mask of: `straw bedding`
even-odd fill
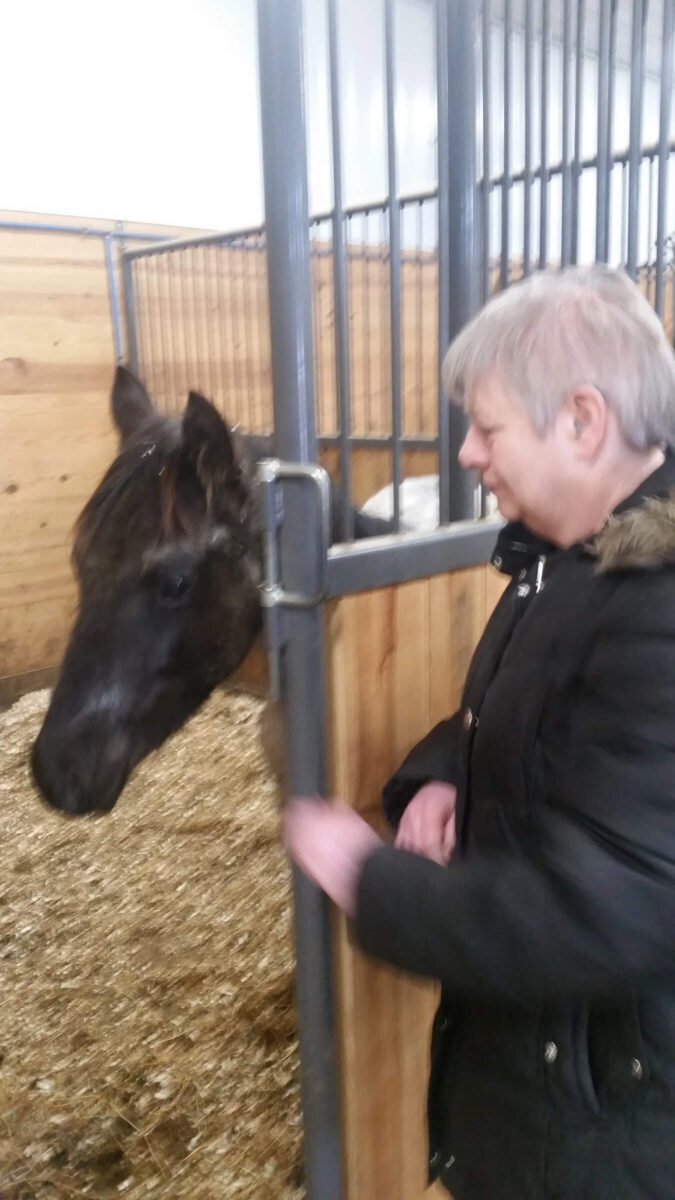
[[[0,1193],[1,1200],[54,1200],[66,1197],[123,1197],[128,1200],[301,1200],[299,1097],[288,869],[279,844],[277,794],[258,745],[259,700],[218,692],[187,727],[140,767],[111,815],[97,820],[68,820],[41,807],[30,781],[26,756],[48,702],[47,691],[26,696],[0,717],[0,782],[2,869],[0,875]]]

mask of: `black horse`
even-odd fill
[[[72,815],[111,810],[133,768],[191,716],[217,685],[227,680],[244,660],[261,629],[262,538],[255,495],[255,443],[248,450],[209,401],[192,391],[181,420],[159,415],[143,385],[121,366],[116,372],[111,399],[113,417],[120,436],[119,453],[78,519],[72,559],[79,588],[79,610],[45,720],[32,752],[32,770],[37,784],[49,804]],[[391,522],[354,513],[356,537],[388,532]]]

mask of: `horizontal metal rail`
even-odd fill
[[[456,522],[427,533],[394,534],[369,538],[331,548],[328,554],[326,581],[328,597],[336,597],[370,589],[389,586],[486,563],[490,560],[498,533],[504,524],[500,519]]]

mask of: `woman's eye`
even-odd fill
[[[164,580],[161,585],[160,592],[160,597],[162,601],[168,604],[176,604],[186,598],[192,589],[193,583],[192,578],[186,574],[177,574]]]

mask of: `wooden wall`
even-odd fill
[[[382,785],[414,743],[438,721],[456,710],[470,657],[504,585],[504,578],[487,565],[348,597],[327,606],[328,710],[331,714],[330,788],[377,826],[382,826],[379,797]],[[347,924],[336,917],[335,946],[337,976],[347,1200],[422,1200],[426,1193],[425,1096],[430,1025],[437,999],[436,986],[402,974],[365,957],[352,943]]]
[[[61,655],[74,609],[75,593],[69,563],[70,531],[79,511],[105,469],[115,448],[108,412],[108,396],[115,362],[103,238],[0,229],[0,533],[0,702],[7,702],[20,692],[50,681]],[[80,221],[65,222],[63,218],[0,212],[1,219],[84,224]],[[179,231],[129,225],[129,230],[160,232],[172,237]],[[112,223],[87,221],[89,227],[112,229]]]

